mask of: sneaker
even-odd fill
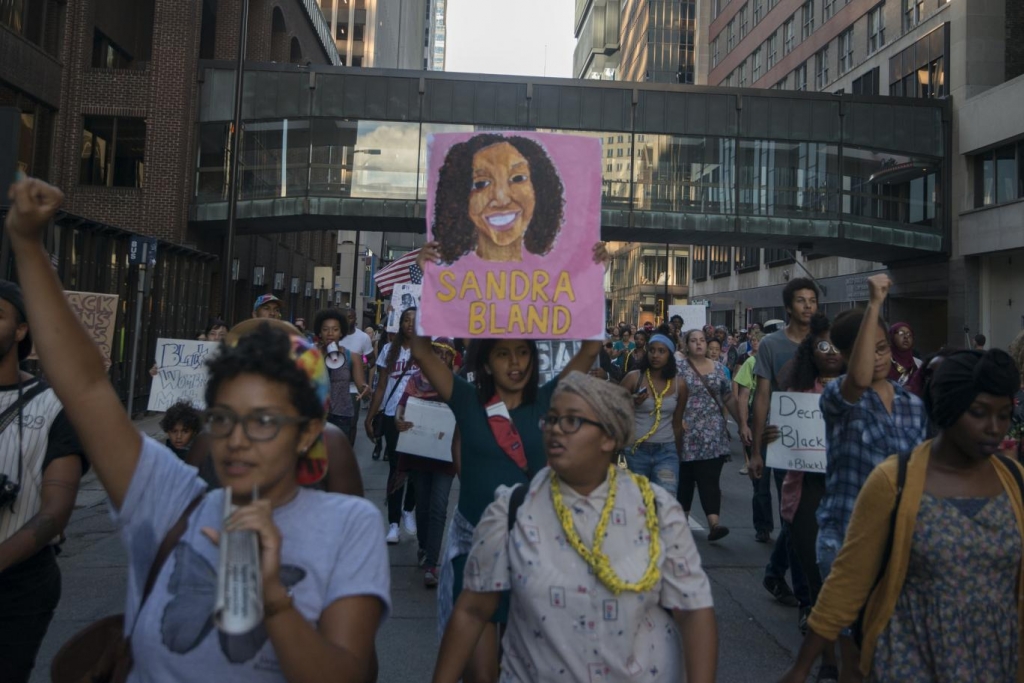
[[[406,533],[410,535],[417,535],[417,527],[415,517],[415,513],[412,511],[403,511],[402,516],[402,526]]]
[[[388,532],[386,536],[386,540],[387,544],[392,545],[400,543],[400,538],[399,525],[394,523],[389,525]]]
[[[419,568],[424,568],[426,563],[426,551],[420,547],[417,551],[417,564]]]
[[[812,610],[809,606],[801,605],[799,609],[798,624],[798,628],[802,636],[806,636],[808,631],[808,619]]]
[[[778,602],[784,605],[792,607],[799,606],[799,602],[784,579],[772,577],[765,577],[763,581],[764,588],[769,591]]]
[[[745,466],[737,472],[741,475],[748,475],[749,471],[747,466]]]
[[[708,541],[711,542],[717,541],[728,535],[730,531],[729,528],[722,524],[718,524],[711,527],[708,536]]]
[[[434,588],[438,586],[439,580],[438,574],[436,568],[427,568],[424,573],[424,586],[427,588]]]
[[[823,664],[819,668],[816,678],[816,683],[838,683],[839,674],[837,666]]]
[[[769,531],[765,530],[757,530],[755,536],[755,541],[759,543],[767,543],[771,542],[771,535]]]

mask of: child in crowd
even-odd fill
[[[160,427],[166,436],[165,445],[181,459],[187,462],[187,455],[195,437],[201,429],[201,414],[188,401],[180,401],[168,408],[160,422]]]

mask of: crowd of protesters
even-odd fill
[[[99,354],[71,310],[42,243],[44,229],[62,202],[59,189],[28,179],[14,185],[5,225],[22,287],[0,281],[0,660],[3,681],[26,681],[61,594],[56,557],[82,473],[92,467],[106,492],[128,557],[125,621],[132,681],[376,681],[375,636],[392,608],[387,546],[414,536],[424,586],[437,590],[439,648],[433,681],[679,681],[708,683],[716,677],[718,640],[713,598],[689,521],[696,492],[707,521],[706,541],[719,542],[731,532],[721,518],[721,477],[735,433],[743,447],[756,541],[773,545],[762,583],[777,601],[795,608],[804,643],[782,682],[838,681],[1021,681],[1019,656],[1024,637],[1024,471],[1020,468],[1022,335],[1002,350],[951,350],[920,359],[910,325],[881,318],[891,283],[885,273],[869,277],[869,305],[828,318],[818,310],[819,287],[810,279],[792,279],[781,293],[788,320],[731,333],[724,326],[682,330],[682,320],[608,327],[606,340],[584,341],[568,363],[542,385],[537,343],[525,340],[428,338],[417,334],[415,307],[401,312],[397,333],[358,329],[354,311],[326,309],[307,330],[304,320],[284,321],[283,303],[270,294],[256,299],[252,318],[233,326],[213,319],[202,337],[219,344],[209,363],[204,412],[178,403],[163,416],[164,444],[140,433],[123,410]],[[245,637],[214,633],[214,582],[223,532],[250,530],[258,536],[264,620]],[[780,434],[769,411],[773,392],[819,395],[827,442],[825,473],[768,470],[765,452]],[[413,400],[449,409],[458,431],[445,453],[402,453],[401,435],[415,429]],[[385,518],[365,499],[353,449],[365,400],[362,427],[388,465]],[[439,245],[428,242],[410,273],[414,281],[440,261]],[[19,369],[34,344],[47,383]],[[447,515],[455,478],[461,484],[454,516]],[[605,264],[609,255],[599,242],[591,256]]]

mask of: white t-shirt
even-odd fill
[[[383,398],[386,402],[384,412],[386,416],[394,416],[399,402],[405,390],[405,387],[414,371],[415,365],[411,359],[411,350],[407,348],[401,348],[394,369],[389,375]],[[387,360],[392,343],[388,343],[383,348],[377,360],[376,366],[386,373]],[[399,386],[395,389],[395,383],[401,379]],[[408,372],[405,371],[408,365]]]
[[[262,624],[245,636],[226,636],[215,629],[213,618],[219,550],[200,532],[201,527],[222,528],[224,489],[209,492],[190,517],[188,529],[166,561],[136,623],[132,643],[135,665],[128,679],[132,683],[195,682],[199,671],[205,681],[283,683],[285,679],[272,644]],[[295,607],[314,627],[325,609],[340,598],[371,595],[382,601],[385,617],[390,610],[390,572],[381,513],[364,498],[301,489],[294,499],[273,511],[273,519],[282,534],[281,578],[292,592]],[[127,589],[126,624],[134,624],[146,578],[160,543],[191,501],[207,488],[194,468],[183,463],[165,447],[146,436],[137,467],[120,510],[111,512],[129,556]]]
[[[339,342],[341,346],[349,350],[352,354],[356,354],[365,359],[373,353],[373,346],[372,341],[366,333],[356,328]],[[350,393],[355,394],[359,393],[354,382],[350,386]]]

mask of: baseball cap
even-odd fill
[[[258,309],[263,306],[269,303],[274,302],[280,302],[281,300],[273,294],[265,294],[258,297],[255,302],[253,306],[253,313],[255,314]]]
[[[0,298],[9,302],[18,312],[22,320],[26,322],[28,320],[21,290],[17,284],[6,280],[0,280]],[[18,357],[19,361],[23,360],[30,355],[33,346],[30,333],[26,333],[25,337],[18,345]]]

